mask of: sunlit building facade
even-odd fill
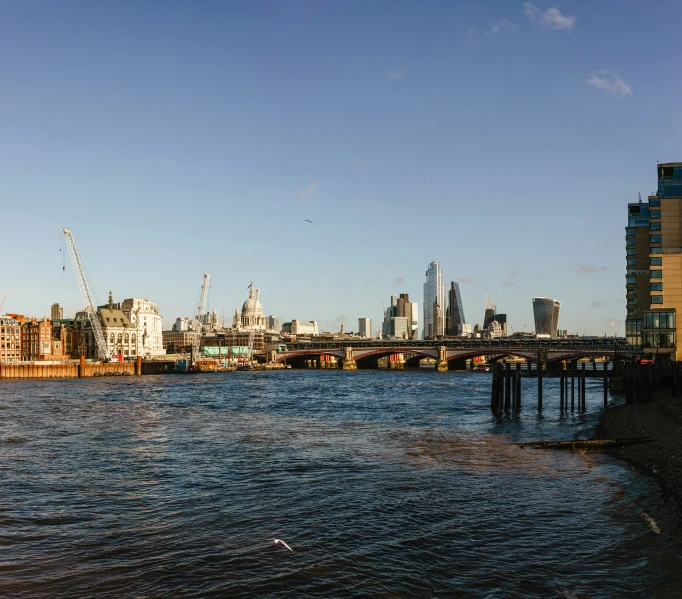
[[[553,338],[557,337],[558,329],[558,324],[560,308],[560,302],[556,299],[545,297],[535,297],[533,300],[533,309],[536,335],[548,335]]]
[[[423,308],[424,313],[423,324],[423,339],[432,339],[445,334],[445,318],[442,317],[446,303],[445,287],[443,281],[442,269],[441,269],[438,261],[432,261],[426,272],[426,280],[423,286],[423,295],[424,299]],[[434,313],[434,308],[436,305],[441,312],[439,319]]]

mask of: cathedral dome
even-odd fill
[[[259,291],[254,291],[252,284],[250,287],[249,297],[244,303],[242,307],[242,316],[250,316],[250,317],[263,315],[263,309],[261,304],[258,298]]]

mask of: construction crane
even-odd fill
[[[93,303],[92,294],[88,286],[87,280],[83,266],[71,232],[67,227],[62,231],[71,259],[73,267],[80,289],[82,298],[85,305],[84,309],[86,313],[94,335],[96,347],[97,357],[105,361],[110,361],[112,358],[113,350],[108,349],[97,313],[96,308]]]
[[[210,274],[204,274],[203,282],[201,288],[196,308],[195,317],[195,330],[197,334],[193,342],[191,359],[192,361],[192,366],[194,366],[198,360],[200,356],[201,339],[203,328],[203,321],[205,313],[208,293],[209,288]]]
[[[1,313],[5,303],[7,296],[8,295],[5,295],[0,303],[0,313]]]

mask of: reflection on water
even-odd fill
[[[119,596],[258,597],[675,597],[681,582],[677,544],[651,532],[639,513],[656,495],[652,485],[605,455],[520,449],[513,442],[588,434],[601,403],[601,387],[588,388],[588,414],[560,413],[550,382],[545,382],[545,408],[540,415],[528,400],[520,413],[495,417],[489,412],[489,375],[465,373],[291,371],[84,381],[4,381],[0,386],[0,545],[0,593],[18,597]],[[275,537],[288,542],[294,551],[267,540]]]

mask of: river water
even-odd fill
[[[0,595],[11,597],[339,597],[483,597],[680,597],[682,593],[682,545],[650,531],[640,512],[652,508],[659,496],[656,484],[606,455],[522,449],[512,442],[591,435],[602,401],[600,381],[588,381],[587,414],[559,412],[557,385],[545,380],[543,414],[537,413],[533,381],[528,381],[522,413],[493,416],[489,408],[490,374],[427,371],[322,371],[315,370],[49,381],[0,381]],[[282,538],[294,551],[272,541]]]

